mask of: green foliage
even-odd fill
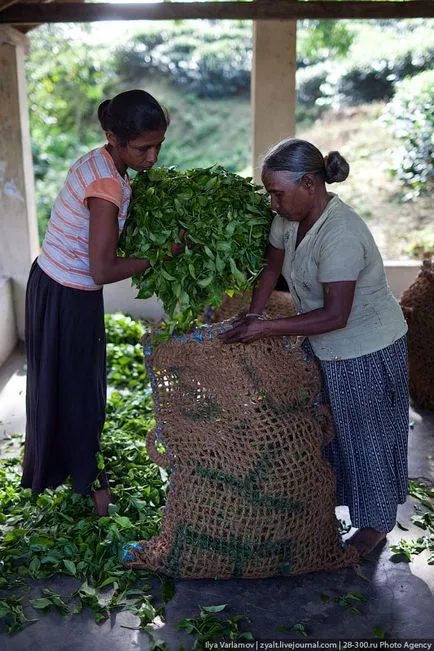
[[[431,188],[434,180],[434,143],[433,139],[434,125],[434,70],[428,70],[412,78],[406,79],[397,85],[395,96],[386,109],[385,119],[402,145],[397,155],[395,171],[399,179],[410,188],[410,195],[414,196]]]
[[[347,53],[353,42],[355,35],[352,30],[350,21],[340,20],[302,20],[297,22],[297,63],[305,65],[314,65],[318,62],[333,58],[343,58]]]
[[[51,135],[59,136],[67,131],[73,132],[80,143],[89,138],[88,125],[94,118],[95,110],[102,98],[104,88],[113,75],[108,67],[106,53],[103,48],[95,49],[83,37],[70,41],[67,25],[61,28],[50,25],[43,25],[30,34],[32,54],[27,63],[26,69],[28,82],[30,109],[33,129],[44,129],[49,123]],[[65,47],[66,41],[70,47]]]
[[[134,277],[133,282],[139,290],[138,298],[147,298],[155,294],[162,300],[167,314],[172,318],[177,311],[186,318],[185,325],[199,316],[207,305],[218,306],[224,292],[240,293],[246,290],[261,270],[272,214],[267,200],[250,181],[230,173],[219,167],[191,170],[184,173],[172,169],[154,168],[147,174],[138,175],[134,181],[129,216],[119,244],[120,251],[126,255],[148,259],[151,265],[144,273]],[[171,259],[171,245],[177,241],[180,227],[186,229],[184,253]]]
[[[121,344],[117,345],[108,343],[106,348],[107,352],[107,378],[110,385],[118,389],[128,388],[130,390],[144,390],[146,383],[146,376],[144,368],[144,358],[141,344]]]
[[[166,78],[148,81],[146,88],[160,100],[170,111],[171,123],[164,143],[159,156],[159,164],[163,166],[175,166],[183,170],[195,167],[209,167],[217,163],[223,166],[229,171],[238,173],[251,165],[250,151],[251,133],[251,109],[248,97],[236,97],[221,99],[198,98],[194,94],[185,92],[171,84]],[[144,83],[137,80],[137,84]]]
[[[78,32],[75,39],[70,38],[70,26],[43,25],[30,33],[31,56],[26,61],[31,132],[37,196],[37,210],[40,238],[42,239],[54,200],[64,180],[67,170],[74,160],[102,140],[103,135],[96,119],[97,107],[104,97],[104,90],[113,78],[113,73],[106,53],[102,47],[96,48],[86,41],[84,32]]]
[[[419,554],[426,550],[431,553],[427,561],[428,565],[434,565],[434,489],[430,488],[419,482],[413,480],[409,482],[408,493],[419,502],[415,506],[416,514],[411,519],[414,524],[426,532],[426,534],[416,539],[407,540],[401,539],[398,544],[390,545],[390,549],[395,554],[389,559],[395,562],[399,562],[403,560],[410,562],[414,556]],[[427,510],[422,511],[422,507]]]
[[[213,25],[202,25],[200,29],[192,21],[176,24],[164,24],[162,29],[151,27],[144,33],[138,34],[116,51],[115,66],[120,76],[131,80],[140,77],[152,77],[158,74],[167,76],[173,84],[200,97],[220,98],[242,93],[248,95],[250,87],[250,76],[252,51],[251,38],[251,29],[248,24],[221,23]]]
[[[386,639],[387,635],[381,626],[378,626],[374,627],[374,634],[375,638],[380,639]]]
[[[309,634],[306,627],[303,623],[298,622],[290,625],[283,625],[276,627],[276,631],[281,632],[293,632],[297,633],[300,637],[308,637]]]
[[[105,314],[107,365],[107,378],[110,385],[117,389],[128,389],[134,391],[143,391],[147,383],[147,379],[144,366],[144,358],[142,346],[140,342],[141,338],[145,332],[145,328],[141,323],[122,313]]]
[[[368,24],[359,24],[355,20],[351,27],[353,32],[350,46],[344,59],[335,56],[326,58],[307,68],[298,70],[298,95],[301,106],[308,106],[315,102],[319,108],[335,108],[339,106],[351,106],[390,99],[393,95],[396,84],[407,76],[417,74],[424,70],[434,67],[434,27],[421,21],[373,21]],[[367,47],[367,43],[375,42],[375,47]]]
[[[297,94],[296,115],[297,124],[301,128],[305,125],[307,126],[320,117],[326,107],[322,105],[322,100],[324,93],[323,89],[331,72],[331,66],[329,62],[322,62],[317,64],[299,68],[296,73],[296,90]]]
[[[355,105],[363,103],[368,103],[378,100],[389,99],[393,94],[396,84],[407,76],[414,75],[423,70],[434,67],[434,47],[432,43],[425,48],[421,48],[418,54],[411,50],[395,54],[391,53],[386,57],[380,59],[356,63],[346,69],[334,85],[334,92],[338,94],[342,105]]]
[[[362,613],[360,610],[359,605],[367,602],[367,597],[361,593],[352,591],[336,596],[332,598],[326,593],[320,594],[321,601],[327,602],[331,600],[338,605],[349,609],[351,613],[357,615],[361,615]]]
[[[13,596],[12,597],[0,600],[0,620],[4,619],[7,630],[11,633],[17,632],[30,623],[36,621],[36,619],[29,619],[25,614],[20,600]]]
[[[220,164],[230,171],[248,174],[251,166],[251,112],[247,86],[240,89],[239,80],[244,84],[246,67],[251,55],[251,22],[185,22],[150,23],[145,32],[127,41],[128,45],[117,52],[115,61],[113,44],[95,47],[93,37],[80,26],[44,25],[30,32],[31,52],[26,62],[33,150],[36,179],[37,211],[41,241],[53,203],[71,164],[86,151],[104,141],[96,116],[97,104],[105,98],[132,87],[145,87],[169,108],[172,120],[159,160],[163,166],[175,165],[182,169]],[[432,23],[422,20],[402,21],[299,21],[297,32],[297,127],[306,127],[327,108],[363,100],[358,93],[372,93],[368,84],[362,83],[365,61],[375,78],[386,78],[389,96],[401,76],[432,65],[434,43]],[[203,79],[210,78],[211,97],[204,97],[200,87],[201,71],[195,68],[196,62],[203,67]],[[339,86],[340,80],[347,72],[353,81]],[[224,91],[216,97],[213,89],[216,84]],[[233,96],[225,97],[226,87]]]
[[[37,611],[45,611],[52,608],[64,615],[68,613],[76,614],[84,607],[91,608],[97,622],[103,621],[116,609],[128,609],[139,618],[139,627],[145,630],[149,621],[161,615],[161,611],[153,606],[151,596],[143,593],[151,587],[143,584],[143,573],[124,570],[118,557],[124,544],[133,539],[149,538],[158,533],[167,485],[167,476],[147,458],[144,439],[147,433],[155,425],[150,390],[144,391],[142,387],[138,392],[112,392],[107,405],[107,415],[102,441],[102,451],[115,492],[116,504],[109,506],[109,516],[97,518],[93,515],[90,498],[74,494],[67,485],[34,496],[19,486],[21,459],[10,456],[0,461],[0,520],[2,527],[0,546],[0,589],[11,590],[25,585],[28,578],[46,580],[53,576],[64,575],[74,577],[78,582],[77,590],[65,598],[46,588],[41,589],[41,596],[27,603]],[[25,600],[13,596],[0,600],[0,615],[11,632],[16,632],[32,621],[24,612]],[[141,327],[125,316],[127,334]],[[164,586],[163,601],[168,601],[174,594],[173,586]],[[142,585],[134,587],[140,580]]]
[[[139,343],[145,331],[144,327],[140,321],[135,320],[130,316],[119,312],[112,314],[105,314],[104,320],[105,320],[106,339],[107,343],[116,345],[125,344],[130,344],[135,345]]]
[[[213,641],[232,641],[236,642],[249,641],[253,640],[252,632],[240,632],[239,625],[241,621],[248,618],[238,615],[236,615],[224,620],[215,616],[226,609],[227,604],[221,605],[200,607],[200,613],[198,617],[194,618],[185,618],[177,622],[177,628],[194,637],[194,645],[191,647],[192,651],[204,651],[210,646],[205,643]]]
[[[63,600],[60,595],[47,588],[42,588],[41,591],[42,597],[40,598],[30,600],[29,602],[32,607],[38,610],[46,611],[52,608],[64,616],[69,614],[69,609],[67,605]],[[68,565],[73,568],[73,574],[77,573],[76,572],[75,564],[71,561],[64,561],[66,568]]]
[[[250,76],[252,56],[252,31],[250,22],[222,21],[198,25],[192,21],[185,21],[177,24],[165,23],[161,27],[152,26],[137,34],[127,43],[118,48],[115,58],[115,68],[121,77],[130,81],[139,78],[148,78],[163,74],[175,85],[199,97],[224,98],[242,94],[247,97],[250,91]],[[313,64],[335,57],[341,58],[348,51],[354,37],[346,21],[302,20],[298,25],[298,65],[303,66]]]

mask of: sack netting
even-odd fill
[[[434,351],[433,347],[434,337],[434,265],[432,261],[425,260],[416,280],[403,294],[401,298],[401,306],[408,325],[409,384],[410,394],[415,403],[421,407],[434,410]]]
[[[243,310],[248,309],[251,301],[252,293],[252,289],[242,294],[231,297],[225,296],[220,306],[214,310],[209,309],[206,314],[208,322],[217,323],[234,317]],[[286,317],[297,315],[289,292],[279,291],[273,291],[270,296],[265,309],[266,314],[271,318]]]
[[[335,477],[331,465],[322,456],[322,446],[330,442],[333,432],[328,408],[320,402],[320,374],[315,362],[301,347],[288,337],[267,339],[247,345],[224,345],[218,336],[231,325],[227,322],[200,328],[188,335],[173,338],[167,343],[152,349],[150,339],[145,340],[145,357],[152,388],[157,428],[147,436],[148,455],[158,464],[172,470],[160,536],[128,546],[123,560],[127,567],[148,569],[175,577],[194,578],[266,577],[295,574],[317,570],[333,570],[357,563],[356,549],[341,543],[335,511]],[[159,452],[160,442],[166,453]]]

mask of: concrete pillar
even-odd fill
[[[260,182],[260,159],[270,147],[285,137],[293,136],[295,132],[295,109],[296,101],[295,90],[296,54],[296,21],[255,21],[253,25],[252,103],[253,147],[253,158],[252,165],[254,179]]]
[[[39,251],[34,190],[34,181],[29,128],[27,94],[24,70],[24,59],[28,44],[26,37],[15,29],[7,27],[0,27],[0,276],[12,280],[12,295],[17,333],[21,339],[24,335],[24,306],[25,290],[30,264]]]

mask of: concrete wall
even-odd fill
[[[164,315],[164,311],[161,302],[156,298],[144,300],[135,298],[137,294],[137,289],[131,286],[131,281],[129,279],[104,286],[104,304],[106,313],[113,313],[118,311],[127,313],[136,318],[143,318],[158,322]]]
[[[0,276],[0,367],[13,350],[18,340],[18,335],[16,327],[12,283],[10,279]]]
[[[391,261],[389,262],[385,261],[385,270],[389,285],[395,296],[399,299],[405,289],[407,289],[415,280],[420,270],[422,263],[417,261],[396,261],[398,262]]]

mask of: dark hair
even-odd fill
[[[291,138],[282,141],[270,149],[265,156],[262,167],[263,171],[286,171],[290,173],[293,181],[295,182],[301,179],[307,173],[313,174],[318,176],[328,183],[340,182],[345,180],[348,176],[349,172],[349,165],[345,158],[337,151],[333,151],[324,157],[317,147],[307,141],[299,139]]]
[[[98,108],[98,118],[104,131],[110,131],[123,142],[136,138],[143,132],[164,129],[168,127],[170,121],[168,113],[158,102],[155,98],[144,90],[135,89],[120,93],[110,100],[103,101]]]

